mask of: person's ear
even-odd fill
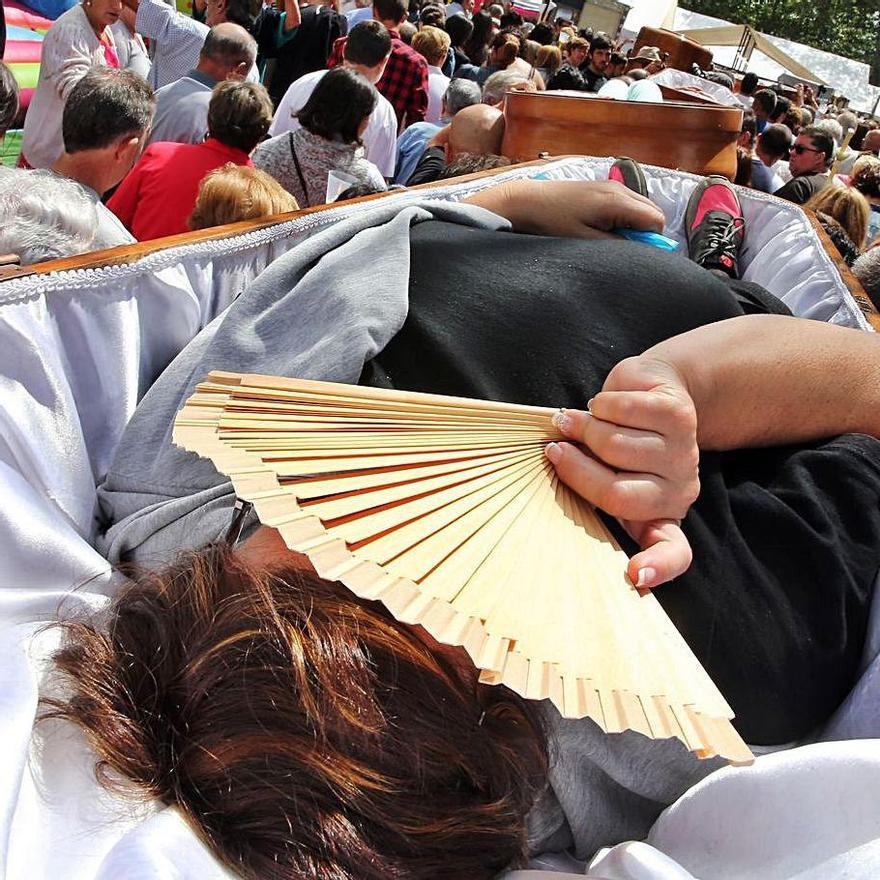
[[[139,136],[135,135],[134,136],[121,138],[117,143],[114,152],[114,158],[116,162],[127,170],[132,167],[142,151],[148,134],[145,132]]]
[[[244,60],[235,65],[228,73],[226,77],[227,80],[244,80],[247,76],[252,65],[246,60]]]

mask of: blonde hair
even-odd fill
[[[423,56],[431,66],[440,66],[446,57],[451,43],[449,35],[439,28],[431,26],[423,26],[413,37],[411,45],[414,50]]]
[[[821,212],[831,217],[840,224],[855,246],[860,249],[864,246],[869,220],[869,204],[863,195],[851,187],[828,185],[818,192],[804,206],[815,212]]]
[[[554,74],[562,64],[562,55],[560,49],[556,46],[546,45],[539,48],[537,55],[535,65],[537,68],[546,69],[550,75]]]
[[[247,220],[256,219],[299,209],[295,198],[267,173],[258,169],[228,163],[209,174],[202,180],[194,209],[188,221],[189,229],[196,230]]]

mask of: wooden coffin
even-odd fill
[[[667,53],[666,66],[691,73],[692,66],[694,62],[704,70],[710,70],[713,60],[713,55],[710,50],[693,40],[682,36],[670,30],[647,27],[642,27],[629,57],[635,57],[643,46],[655,46],[663,53]]]
[[[665,101],[670,102],[680,102],[719,107],[724,106],[714,98],[706,92],[695,87],[687,87],[677,88],[663,84],[658,84]]]
[[[537,93],[508,92],[504,112],[506,123],[501,153],[515,161],[530,161],[542,153],[553,155],[576,154],[596,156],[629,156],[645,163],[704,175],[721,174],[733,180],[736,172],[736,142],[741,130],[742,113],[739,109],[682,102],[650,103],[616,101],[578,92],[554,91]]]

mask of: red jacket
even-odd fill
[[[106,204],[139,242],[188,231],[187,221],[195,205],[200,182],[211,171],[231,162],[240,166],[252,166],[249,156],[241,150],[223,144],[215,139],[210,138],[201,144],[154,143],[149,146]]]

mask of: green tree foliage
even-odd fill
[[[876,72],[880,66],[880,0],[686,0],[680,5],[692,11],[752,26],[760,31],[802,43],[872,65]]]

